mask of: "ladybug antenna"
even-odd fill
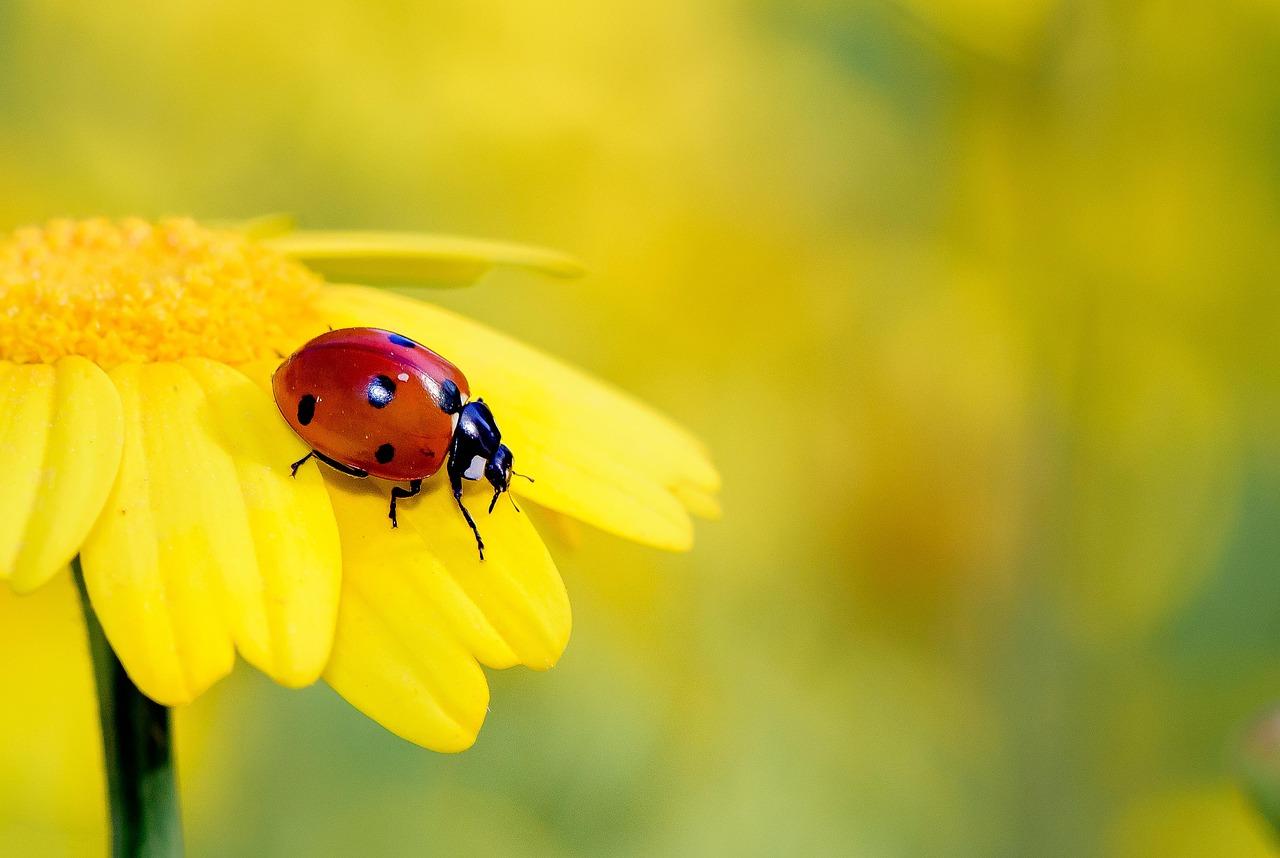
[[[525,474],[518,473],[511,469],[511,475],[522,477],[532,483],[537,482],[534,478]]]
[[[492,514],[500,496],[505,491],[502,489],[496,489],[488,509],[488,513]],[[509,498],[513,506],[517,512],[521,512],[520,508],[516,504],[513,497],[508,493]]]

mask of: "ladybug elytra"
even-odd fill
[[[392,487],[388,516],[397,527],[396,501],[419,494],[422,482],[445,466],[456,503],[474,534],[482,560],[484,545],[475,522],[462,500],[462,481],[486,478],[494,489],[490,513],[502,493],[509,490],[514,461],[488,406],[480,398],[469,402],[470,390],[464,374],[446,358],[405,336],[378,328],[348,328],[330,331],[309,341],[283,362],[273,375],[273,393],[281,414],[312,451],[291,466],[293,475],[312,456],[344,474],[357,478],[374,477],[408,484],[408,488]]]

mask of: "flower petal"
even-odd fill
[[[475,659],[495,668],[521,663],[539,670],[553,666],[566,646],[571,626],[569,602],[557,570],[529,520],[507,503],[478,518],[486,543],[486,560],[479,561],[475,540],[457,508],[445,479],[429,480],[420,496],[399,502],[399,528],[393,530],[387,521],[388,485],[379,481],[360,482],[338,474],[326,475],[342,533],[344,580],[338,630],[326,680],[356,707],[406,739],[435,750],[454,751],[470,747],[483,721],[488,699],[487,685]],[[466,498],[472,510],[482,513],[490,495],[474,485]]]
[[[225,579],[237,606],[236,644],[244,658],[282,684],[299,688],[317,680],[330,653],[340,588],[341,553],[333,510],[321,481],[300,473],[293,479],[289,466],[308,451],[281,419],[273,400],[237,371],[210,360],[194,359],[183,362],[208,395],[209,415],[220,440],[234,457],[244,507],[247,513],[256,551],[257,573]]]
[[[693,530],[689,515],[678,499],[658,482],[607,453],[599,454],[592,443],[576,444],[572,435],[554,429],[554,418],[546,419],[546,411],[513,408],[505,396],[494,394],[491,401],[502,404],[503,441],[516,451],[516,461],[521,470],[537,476],[535,484],[513,483],[513,492],[619,536],[666,550],[687,551],[693,544]]]
[[[66,357],[53,366],[0,364],[0,473],[4,474],[4,489],[0,494],[0,578],[9,578],[14,591],[28,592],[42,585],[70,562],[98,517],[115,478],[120,459],[123,427],[119,398],[105,373],[90,361],[77,357]]]
[[[719,520],[722,516],[722,508],[718,497],[713,493],[686,483],[678,483],[670,487],[673,493],[691,514],[707,520]]]
[[[673,491],[678,485],[713,495],[721,483],[701,444],[674,423],[631,397],[547,355],[469,319],[425,303],[358,286],[328,286],[318,299],[321,316],[333,325],[369,324],[392,328],[424,342],[463,367],[474,392],[495,404],[507,444],[515,451],[517,467],[537,477],[537,483],[516,482],[515,490],[521,495],[621,536],[665,548],[682,551],[692,544],[692,526],[685,508]]]
[[[569,256],[543,248],[449,236],[416,233],[299,231],[265,239],[264,244],[298,260],[330,279],[352,279],[368,282],[444,285],[468,285],[497,265],[519,266],[561,277],[579,276],[583,270],[580,264]]]
[[[253,240],[263,241],[293,232],[296,227],[295,217],[287,213],[277,212],[255,216],[251,218],[227,221],[203,221],[207,226],[232,230],[240,233]]]
[[[123,365],[111,373],[125,409],[124,453],[115,489],[81,554],[88,590],[107,635],[134,682],[156,701],[171,705],[191,700],[232,668],[235,646],[252,662],[284,684],[303,685],[317,677],[327,656],[335,617],[339,574],[336,529],[323,484],[313,472],[291,481],[287,465],[305,452],[281,422],[269,398],[238,372],[205,359],[179,364]]]

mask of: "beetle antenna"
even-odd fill
[[[522,477],[532,483],[536,482],[534,478],[530,476],[516,472],[512,469],[511,473],[516,476]]]
[[[495,491],[488,510],[491,515],[500,496],[504,490],[500,489]],[[523,512],[516,503],[509,491],[507,493],[510,501],[517,513]]]

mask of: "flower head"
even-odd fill
[[[464,368],[474,391],[502,408],[504,437],[538,481],[511,487],[523,498],[627,538],[676,551],[691,545],[690,511],[713,515],[719,479],[700,444],[668,419],[592,378],[504,335],[438,307],[364,286],[332,285],[321,274],[452,283],[471,281],[494,264],[520,264],[554,274],[574,273],[572,261],[548,251],[430,236],[211,229],[185,219],[158,222],[88,220],[20,230],[0,244],[0,341],[0,577],[21,593],[41,587],[79,554],[90,599],[113,647],[137,687],[162,704],[187,703],[231,670],[237,654],[284,685],[303,686],[322,676],[352,704],[403,737],[438,750],[459,750],[473,743],[487,707],[488,688],[480,666],[550,668],[570,635],[570,607],[555,565],[527,517],[505,503],[484,518],[487,558],[483,563],[438,477],[400,508],[401,528],[388,527],[384,487],[308,464],[291,479],[289,465],[307,451],[281,418],[270,395],[270,376],[282,356],[329,327],[382,326],[423,342]]]

